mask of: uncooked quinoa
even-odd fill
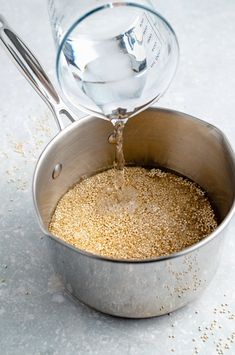
[[[53,214],[49,227],[50,232],[75,247],[100,255],[120,259],[143,259],[166,255],[179,251],[200,241],[213,231],[217,226],[215,215],[210,203],[203,190],[191,181],[169,172],[165,172],[159,169],[147,169],[139,167],[125,167],[123,172],[112,169],[105,171],[79,182],[61,198]]]

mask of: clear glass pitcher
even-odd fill
[[[150,1],[125,1],[83,0],[49,0],[49,11],[53,34],[57,48],[56,73],[63,93],[72,105],[92,114],[115,122],[120,119],[125,121],[130,117],[155,102],[165,92],[173,77],[177,67],[179,52],[178,43],[175,33],[167,21],[155,11]]]

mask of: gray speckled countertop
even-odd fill
[[[195,354],[208,355],[220,354],[216,350],[221,349],[224,354],[235,354],[235,343],[230,343],[231,334],[235,332],[235,257],[235,219],[231,222],[222,260],[216,276],[201,298],[192,304],[170,315],[144,320],[127,320],[115,318],[101,314],[69,298],[53,271],[46,245],[45,238],[40,230],[36,220],[32,201],[31,182],[35,163],[43,147],[56,134],[56,127],[49,111],[0,48],[0,118],[1,122],[0,139],[1,200],[0,207],[0,354],[148,354],[167,354],[188,355]],[[179,39],[181,50],[180,66],[174,81],[159,105],[180,110],[204,119],[216,125],[226,133],[233,147],[235,147],[235,121],[234,117],[235,93],[235,2],[231,0],[193,0],[160,0],[156,2],[158,10],[166,17],[175,29]],[[38,0],[5,1],[0,0],[0,11],[38,56],[51,77],[55,76],[53,67],[55,53],[51,35],[45,2]],[[218,322],[212,334],[210,328],[214,319]],[[205,331],[209,338],[204,342],[201,338]]]

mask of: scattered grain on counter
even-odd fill
[[[170,254],[181,250],[198,242],[212,232],[217,226],[215,215],[208,199],[202,189],[187,179],[159,169],[147,169],[139,167],[125,167],[124,172],[111,169],[83,180],[70,189],[60,200],[52,217],[49,227],[51,233],[76,247],[92,253],[115,258],[134,259],[142,259]]]

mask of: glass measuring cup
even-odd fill
[[[57,53],[56,68],[58,80],[63,93],[72,105],[92,114],[115,122],[120,119],[124,121],[136,113],[141,111],[159,99],[168,87],[173,77],[177,67],[179,51],[177,39],[173,30],[166,20],[154,10],[149,1],[137,1],[133,2],[93,0],[86,0],[78,2],[73,0],[49,0],[49,9],[54,37],[58,49]]]

